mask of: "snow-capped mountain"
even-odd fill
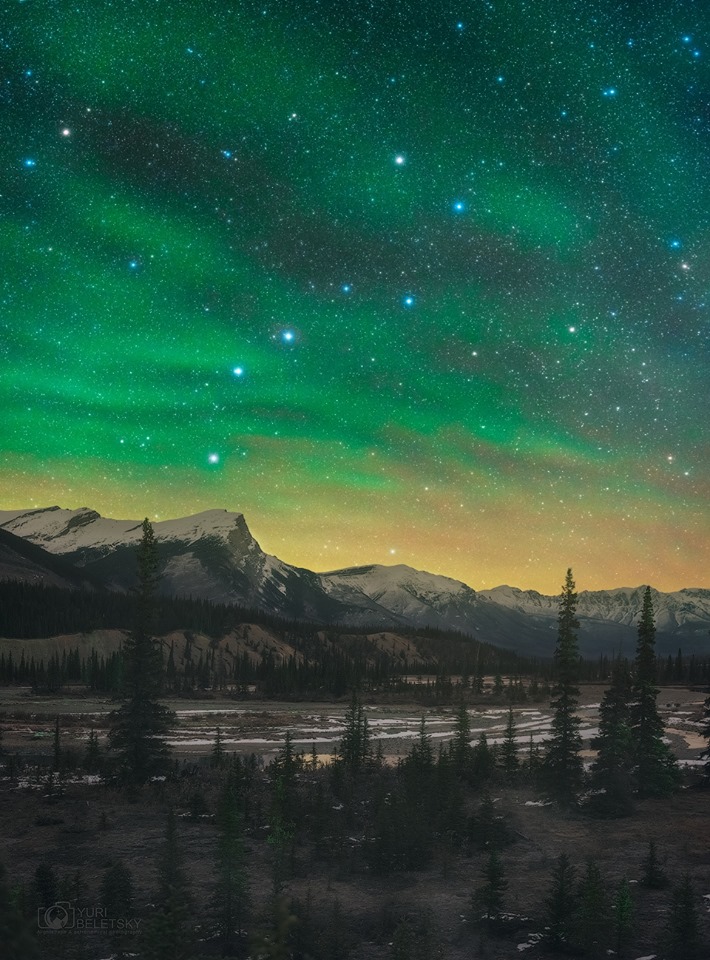
[[[710,590],[700,589],[688,589],[667,593],[663,593],[652,588],[652,592],[657,630],[661,632],[672,632],[682,627],[707,630],[710,625]],[[641,610],[645,586],[625,587],[600,591],[580,591],[578,595],[577,613],[580,620],[599,621],[608,621],[635,628]],[[493,589],[479,592],[477,596],[487,598],[498,605],[520,612],[532,617],[545,618],[556,617],[558,597],[546,596],[532,590],[523,590],[508,586],[500,586]]]
[[[346,626],[383,628],[430,627],[459,630],[500,646],[547,657],[554,650],[558,598],[506,586],[478,592],[461,582],[401,565],[372,565],[318,573],[291,565],[265,553],[250,532],[242,514],[221,510],[211,510],[188,517],[153,524],[161,561],[161,590],[167,594],[184,595],[256,608],[284,617]],[[0,511],[0,531],[41,549],[32,560],[47,552],[80,569],[79,580],[83,576],[117,589],[128,589],[136,579],[135,549],[141,535],[140,521],[107,519],[87,508],[68,510],[52,507],[38,510]],[[580,647],[585,656],[621,649],[632,654],[643,587],[579,593]],[[654,591],[659,653],[675,652],[677,648],[710,651],[710,590],[688,589],[666,594]],[[11,554],[0,570],[1,578],[13,576]]]

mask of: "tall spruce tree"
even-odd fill
[[[248,888],[243,841],[243,823],[240,807],[236,771],[231,769],[219,805],[217,822],[219,831],[217,847],[216,880],[212,902],[218,926],[222,955],[227,956],[233,955],[241,941],[241,932],[245,924],[248,911]]]
[[[159,887],[155,902],[156,910],[147,923],[142,945],[146,960],[193,960],[195,954],[194,907],[183,863],[183,858],[178,839],[174,811],[169,808],[164,846],[160,860],[158,873]]]
[[[512,778],[515,774],[519,767],[518,751],[516,740],[516,727],[512,705],[509,710],[504,737],[498,756],[500,765],[508,778]]]
[[[680,883],[673,889],[672,901],[667,923],[667,938],[668,956],[674,960],[695,960],[703,955],[708,956],[707,952],[702,952],[702,946],[695,892],[690,877],[686,874]]]
[[[121,771],[126,780],[133,784],[142,784],[151,777],[165,771],[169,762],[170,750],[164,738],[174,721],[174,714],[158,700],[162,685],[163,664],[161,650],[153,635],[154,610],[158,576],[158,552],[152,526],[146,517],[142,526],[142,537],[137,551],[138,585],[135,625],[123,648],[125,670],[123,688],[125,700],[121,707],[110,715],[109,743],[118,753]]]
[[[23,912],[12,893],[7,878],[5,867],[0,862],[0,942],[3,951],[2,956],[4,960],[33,960],[40,955],[34,934],[23,916]],[[32,918],[36,928],[37,920],[36,913]]]
[[[578,900],[574,887],[574,871],[568,856],[563,853],[559,857],[554,868],[550,893],[545,902],[549,941],[552,948],[556,952],[568,949],[572,943],[574,928],[576,924],[576,913]]]
[[[633,698],[630,710],[630,727],[633,735],[634,751],[634,780],[640,796],[664,796],[676,789],[679,783],[678,765],[669,748],[663,741],[664,727],[657,708],[657,696],[659,691],[656,685],[655,624],[651,587],[646,587],[639,624],[633,683]]]
[[[610,907],[607,895],[605,882],[595,861],[589,859],[578,891],[579,905],[575,926],[575,940],[588,957],[602,957],[606,955],[610,915]]]
[[[597,791],[590,802],[592,809],[602,816],[617,817],[629,815],[633,810],[633,787],[631,773],[634,749],[629,721],[631,690],[631,677],[627,661],[619,659],[613,663],[611,685],[604,695],[599,710],[599,734],[590,744],[599,752],[591,770],[591,785]]]
[[[367,718],[357,694],[353,692],[350,708],[346,713],[344,719],[345,730],[339,745],[338,752],[346,770],[351,776],[355,777],[370,759],[372,754],[370,733]]]
[[[481,907],[484,912],[482,919],[490,931],[500,925],[504,904],[504,898],[508,883],[504,876],[503,868],[497,851],[493,849],[481,873],[484,883],[477,888],[474,894],[474,907]]]
[[[579,733],[580,721],[576,715],[579,693],[577,685],[579,657],[576,630],[580,626],[576,616],[577,595],[571,569],[568,569],[562,591],[558,616],[558,638],[554,657],[556,678],[551,706],[554,712],[551,739],[546,742],[543,769],[547,789],[565,806],[574,806],[581,781],[583,768],[580,753],[582,741]]]

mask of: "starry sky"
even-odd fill
[[[0,23],[2,136],[0,143],[0,508],[89,505],[107,516],[165,519],[216,507],[242,512],[265,550],[317,571],[364,563],[405,563],[485,587],[503,583],[555,593],[569,564],[581,590],[649,583],[661,589],[710,585],[709,383],[710,379],[710,8],[704,0],[379,0],[23,0],[10,0]]]

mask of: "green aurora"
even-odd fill
[[[485,587],[502,582],[553,592],[570,564],[582,589],[651,583],[660,589],[709,585],[710,179],[710,7],[687,0],[619,4],[610,0],[501,0],[497,2],[295,2],[33,0],[13,3],[3,19],[1,249],[0,507],[89,505],[106,515],[165,518],[217,507],[241,511],[266,549],[293,563],[321,570],[367,562],[403,562]]]

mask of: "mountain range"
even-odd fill
[[[550,656],[555,645],[558,598],[505,585],[479,592],[459,581],[402,565],[369,565],[318,573],[294,566],[264,552],[253,537],[242,514],[221,510],[210,510],[191,516],[153,524],[161,562],[161,592],[260,609],[282,617],[348,627],[399,628],[432,627],[475,635],[478,639],[527,654]],[[127,590],[135,583],[135,549],[141,537],[141,521],[107,519],[87,507],[74,510],[50,507],[41,509],[0,511],[0,579],[17,579],[73,588]],[[586,656],[634,651],[643,587],[579,592],[578,605],[580,650]],[[697,588],[665,593],[653,590],[657,627],[657,649],[660,655],[710,651],[710,590]]]

